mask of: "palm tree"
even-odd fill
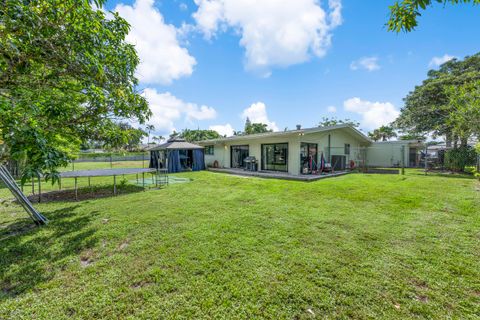
[[[382,126],[377,130],[379,130],[382,140],[382,141],[386,141],[392,138],[397,137],[397,135],[393,128],[390,126]]]
[[[368,133],[368,136],[375,142],[379,141],[381,138],[380,134],[379,129],[375,129],[374,131]]]
[[[147,126],[146,124],[146,129],[148,134],[147,143],[147,145],[150,144],[150,136],[151,132],[155,130],[155,129],[154,125],[150,124],[148,124]]]
[[[154,136],[152,139],[153,141],[159,144],[161,142],[165,139],[163,136],[159,135],[160,136]]]
[[[393,128],[390,126],[386,126],[384,125],[379,128],[374,130],[373,132],[369,132],[368,135],[370,138],[376,142],[380,140],[385,141],[386,141],[394,137],[397,137],[397,135]]]

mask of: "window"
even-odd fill
[[[344,147],[344,154],[346,155],[350,155],[350,144],[345,144]]]
[[[209,146],[205,146],[205,155],[214,155],[214,146],[212,145],[207,145]]]

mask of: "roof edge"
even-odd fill
[[[288,135],[297,134],[307,134],[340,129],[347,128],[351,130],[362,139],[369,143],[374,142],[367,136],[362,132],[350,125],[346,124],[341,124],[339,125],[323,127],[316,127],[297,130],[282,131],[262,133],[257,134],[245,135],[234,136],[222,138],[206,140],[199,141],[196,143],[203,143],[201,144],[224,142],[240,140],[268,138],[272,137]]]

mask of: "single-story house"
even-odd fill
[[[299,126],[294,130],[247,135],[240,135],[223,138],[201,141],[197,143],[205,148],[205,163],[207,167],[232,168],[245,168],[246,164],[253,159],[259,163],[252,170],[259,171],[269,171],[284,172],[292,175],[311,174],[318,168],[322,159],[336,171],[344,170],[350,167],[375,166],[390,167],[394,166],[403,153],[405,163],[399,162],[407,167],[418,163],[417,154],[417,142],[413,143],[409,141],[388,143],[390,142],[375,143],[363,133],[350,125],[343,124],[334,126],[309,128],[303,129]],[[415,147],[415,155],[412,154]]]
[[[204,156],[204,148],[205,147],[190,143],[180,138],[174,138],[167,141],[166,143],[150,148],[150,160],[149,167],[159,169],[168,169],[168,172],[172,173],[186,171],[197,171],[205,169]]]

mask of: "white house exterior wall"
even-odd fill
[[[259,162],[259,168],[261,165],[261,145],[273,143],[288,143],[288,172],[293,175],[300,175],[300,146],[302,142],[318,144],[319,157],[322,152],[326,158],[328,155],[328,137],[330,134],[331,151],[331,155],[345,155],[344,151],[345,144],[350,144],[350,155],[347,155],[347,162],[350,160],[359,159],[362,142],[359,138],[341,129],[328,131],[304,134],[297,133],[289,135],[273,137],[266,137],[255,139],[251,139],[246,135],[244,139],[236,139],[232,141],[218,141],[210,143],[206,142],[202,143],[204,145],[214,145],[214,155],[205,155],[205,161],[207,166],[213,166],[214,161],[217,161],[220,167],[226,168],[230,168],[230,147],[236,145],[249,145],[249,155],[255,157]]]

